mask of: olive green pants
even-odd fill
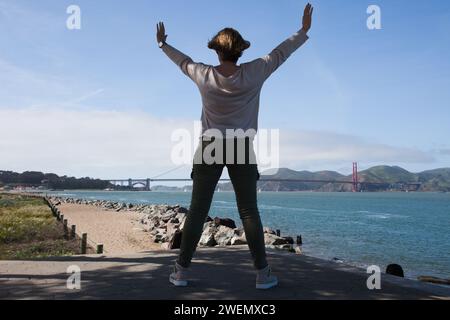
[[[227,167],[229,175],[233,185],[237,202],[238,209],[243,225],[248,244],[253,260],[255,268],[259,270],[267,267],[265,246],[263,228],[260,217],[257,204],[257,182],[260,176],[258,170],[257,165],[249,162],[249,154],[254,153],[252,142],[246,141],[245,155],[246,159],[245,164],[236,164],[236,147],[235,149],[235,161],[230,164],[223,160],[221,164],[205,164],[204,162],[200,164],[194,164],[192,173],[193,185],[191,204],[183,230],[179,257],[177,262],[183,267],[189,267],[191,263],[192,258],[202,234],[205,221],[208,215],[215,190],[224,168]],[[211,142],[203,142],[200,151],[201,151]],[[226,159],[226,149],[224,146],[224,159]]]

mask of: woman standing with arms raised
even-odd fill
[[[302,28],[282,43],[266,56],[238,66],[237,63],[244,51],[250,47],[250,42],[244,40],[237,30],[226,28],[219,32],[208,44],[208,48],[216,51],[221,64],[216,67],[195,62],[189,57],[168,44],[163,22],[157,24],[157,39],[159,46],[168,57],[181,68],[182,72],[194,81],[200,90],[203,104],[202,119],[202,140],[196,153],[196,160],[200,155],[201,161],[194,161],[192,174],[193,182],[192,200],[183,231],[180,253],[169,281],[177,286],[188,286],[191,261],[201,236],[205,220],[209,212],[214,192],[224,167],[227,167],[235,192],[239,212],[256,270],[256,289],[268,289],[278,285],[278,279],[272,275],[266,257],[263,229],[258,209],[256,188],[259,175],[255,158],[253,147],[253,137],[229,137],[229,130],[242,130],[241,132],[256,132],[258,128],[258,120],[260,93],[264,82],[301,46],[308,40],[307,34],[311,26],[313,8],[309,3],[304,10]],[[225,140],[233,138],[233,151],[225,147],[220,160],[212,163],[204,158],[208,145],[217,140],[217,136],[209,133],[214,132],[221,132],[224,142],[218,145],[229,146]],[[245,139],[245,154],[241,155],[237,146],[241,139]],[[236,160],[245,158],[244,162]]]

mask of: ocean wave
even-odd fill
[[[391,218],[391,215],[387,214],[372,214],[368,215],[369,218],[382,219],[387,219]]]
[[[407,218],[407,216],[399,214],[390,213],[382,212],[364,211],[357,211],[357,213],[365,213],[368,218],[381,219],[400,218]]]
[[[274,210],[284,210],[297,211],[316,212],[329,212],[329,210],[323,210],[307,208],[297,207],[289,207],[274,205],[270,205],[260,204],[257,206],[261,209]]]
[[[214,201],[214,203],[223,204],[234,204],[234,202],[230,201]]]
[[[235,206],[220,206],[214,205],[212,209],[223,209],[236,210],[237,212],[237,207]]]

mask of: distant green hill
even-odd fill
[[[419,181],[423,183],[421,187],[422,191],[450,191],[450,168],[443,168],[439,169],[431,170],[419,173],[418,176]]]
[[[445,168],[426,171],[419,173],[412,173],[398,166],[377,166],[358,172],[359,182],[384,183],[380,185],[366,185],[363,191],[404,191],[405,187],[398,183],[421,183],[420,187],[417,191],[446,191],[450,192],[450,168]],[[327,183],[319,182],[315,183],[307,182],[283,181],[264,181],[264,179],[310,180],[348,181],[352,181],[352,175],[346,176],[334,171],[322,171],[318,172],[302,171],[297,171],[285,168],[281,168],[274,175],[273,170],[262,173],[261,180],[258,184],[258,188],[263,191],[315,191],[338,192],[348,192],[352,191],[352,185],[341,183]],[[229,183],[218,186],[222,190],[232,190],[232,185]]]
[[[418,178],[417,174],[412,173],[400,167],[396,166],[378,166],[359,172],[359,181],[376,182],[385,182],[389,183],[404,182],[417,182]]]
[[[285,168],[280,168],[276,174],[269,175],[263,172],[261,176],[261,180],[258,184],[258,188],[263,191],[299,191],[318,190],[325,186],[325,183],[297,182],[275,181],[262,181],[265,179],[276,179],[299,180],[315,180],[348,181],[347,177],[337,172],[331,171],[309,172],[311,171],[296,171]]]
[[[412,173],[398,166],[377,166],[358,172],[358,177],[363,187],[363,191],[404,191],[406,187],[400,183],[420,183],[420,187],[413,191],[434,192],[450,192],[450,168],[443,168],[425,171],[418,173]],[[317,172],[303,171],[297,171],[286,168],[281,168],[275,172],[274,170],[263,172],[257,188],[263,191],[307,191],[330,192],[352,192],[352,183],[305,182],[287,181],[263,181],[270,179],[293,180],[334,181],[352,181],[352,175],[343,175],[334,171],[321,171]],[[88,178],[59,177],[55,174],[46,174],[39,172],[31,172],[17,173],[9,171],[0,171],[0,187],[15,186],[44,186],[54,189],[94,189],[101,190],[113,186],[107,181]],[[152,190],[169,191],[190,191],[192,186],[186,186],[182,188],[161,186],[155,186]],[[233,191],[232,183],[218,184],[218,189],[225,191]],[[364,183],[379,183],[375,185],[365,185]]]

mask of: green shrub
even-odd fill
[[[40,199],[15,195],[10,195],[0,194],[0,259],[19,259],[38,258],[48,256],[56,256],[77,254],[79,245],[74,241],[70,241],[64,240],[64,233],[61,225],[53,216],[49,207]]]

